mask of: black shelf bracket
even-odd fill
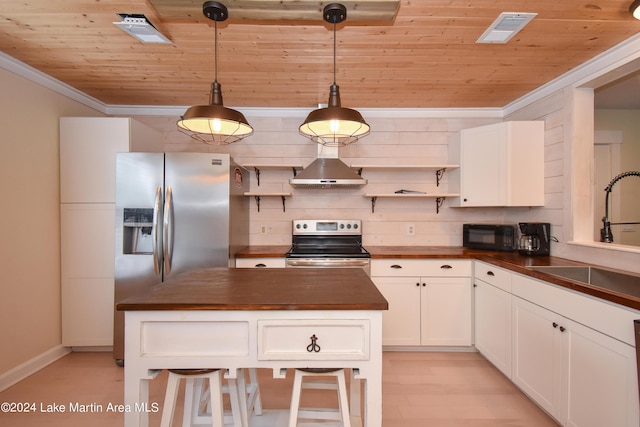
[[[446,198],[444,197],[440,197],[436,198],[436,213],[439,214],[440,209],[443,203]]]
[[[444,176],[444,172],[446,171],[446,168],[442,168],[437,170],[436,169],[435,175],[436,173],[436,179],[437,187],[439,187],[440,182],[443,176]]]
[[[254,198],[256,202],[257,207],[257,211],[260,212],[260,210],[261,196],[257,195],[255,195]],[[282,195],[280,196],[282,201],[283,212],[286,212],[286,196]]]
[[[254,167],[254,169],[257,181],[257,185],[260,186],[260,169],[258,167]]]
[[[295,178],[297,174],[297,169],[294,167],[296,166],[292,167],[292,169],[293,177]]]
[[[371,198],[371,212],[374,213],[375,211],[375,205],[378,197],[374,196],[372,197]]]

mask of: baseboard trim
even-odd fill
[[[71,352],[70,348],[59,345],[31,359],[0,375],[0,391],[3,391],[55,361],[68,354]]]

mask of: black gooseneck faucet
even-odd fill
[[[612,223],[609,220],[609,195],[612,190],[613,185],[620,180],[626,177],[631,176],[636,176],[640,177],[640,171],[629,171],[620,174],[614,177],[605,189],[606,194],[605,201],[605,215],[602,220],[603,222],[603,227],[601,230],[601,235],[600,242],[611,243],[613,242],[613,236],[611,228]],[[624,223],[614,223],[617,224],[626,224]]]

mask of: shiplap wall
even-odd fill
[[[354,218],[363,220],[363,239],[365,245],[403,245],[460,246],[462,225],[466,222],[500,222],[505,220],[505,209],[481,208],[449,208],[447,199],[437,214],[434,199],[406,199],[378,198],[373,212],[370,198],[365,198],[364,193],[391,193],[400,189],[420,190],[432,194],[457,193],[457,189],[449,188],[447,172],[437,188],[435,170],[398,170],[364,169],[363,174],[369,183],[361,189],[295,189],[287,183],[294,173],[289,169],[262,169],[259,187],[252,168],[252,192],[279,192],[292,193],[286,200],[286,212],[279,197],[262,197],[259,213],[254,198],[250,199],[251,218],[250,245],[287,245],[291,243],[291,220],[317,218],[321,219]],[[448,157],[448,143],[451,135],[463,129],[497,122],[502,119],[493,117],[469,117],[369,118],[365,116],[372,129],[371,134],[356,143],[340,149],[339,156],[346,164],[396,165],[419,164],[429,165],[454,163]],[[306,166],[318,156],[318,145],[297,134],[298,126],[304,118],[302,114],[298,117],[246,117],[255,129],[254,135],[238,143],[226,146],[208,146],[191,140],[175,130],[175,118],[159,117],[136,118],[157,129],[164,129],[165,140],[159,150],[174,151],[226,152],[241,164],[289,164]],[[415,235],[409,236],[406,230],[409,224],[415,225]],[[522,213],[528,213],[543,208],[534,208]]]

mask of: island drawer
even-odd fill
[[[369,319],[319,319],[279,320],[258,320],[258,360],[368,360],[370,351],[369,332]]]
[[[249,355],[249,345],[250,327],[248,321],[201,321],[182,320],[178,321],[143,321],[140,326],[141,354],[147,357],[152,356],[180,356],[186,354],[198,356],[232,356],[241,357]]]

